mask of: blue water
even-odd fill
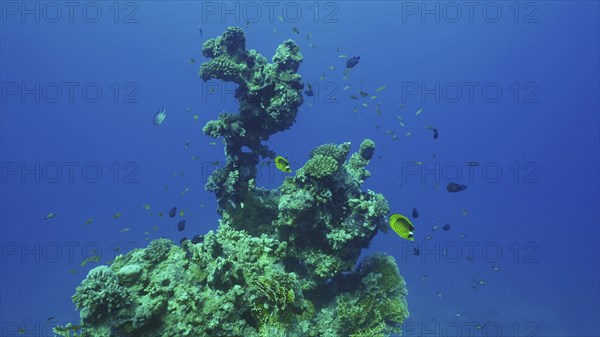
[[[216,201],[202,186],[217,161],[224,161],[222,143],[202,134],[202,126],[223,111],[236,112],[233,83],[203,82],[197,77],[203,40],[220,35],[228,26],[239,25],[246,31],[247,49],[255,49],[270,60],[277,46],[288,37],[297,41],[304,57],[299,72],[317,94],[306,99],[291,130],[272,136],[267,145],[300,167],[313,147],[325,143],[351,141],[354,152],[365,137],[375,140],[378,150],[369,166],[372,176],[363,186],[385,195],[394,213],[409,214],[417,208],[415,242],[405,241],[392,232],[377,234],[367,252],[383,251],[394,256],[407,283],[410,317],[404,328],[404,336],[600,336],[599,247],[599,91],[599,4],[595,1],[494,3],[474,2],[472,15],[462,2],[383,2],[277,3],[271,16],[267,2],[142,2],[136,3],[74,2],[72,16],[64,3],[1,2],[0,14],[1,146],[2,175],[0,212],[1,270],[0,336],[17,336],[21,327],[27,336],[49,336],[53,322],[79,321],[70,297],[94,263],[81,267],[81,262],[96,251],[104,263],[159,236],[175,241],[217,228]],[[264,165],[257,185],[273,188],[280,184],[284,174]],[[156,215],[176,205],[189,225],[183,233],[177,232],[176,219]],[[338,55],[361,56],[360,63],[343,79],[345,60]],[[449,193],[444,189],[450,180],[469,185],[462,193]],[[153,114],[164,106],[168,115],[161,127],[152,125]],[[439,138],[434,140],[427,124],[439,129]],[[41,220],[50,212],[59,213],[54,219]],[[480,162],[476,168],[463,165],[469,161]],[[450,230],[432,229],[450,223]],[[366,91],[370,97],[361,98],[358,90]]]

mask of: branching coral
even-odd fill
[[[316,179],[320,179],[330,177],[339,169],[339,163],[335,159],[335,158],[318,154],[313,157],[305,164],[304,169],[307,175],[311,177]]]

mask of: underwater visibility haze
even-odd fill
[[[309,336],[318,337],[431,336],[600,336],[600,44],[600,3],[590,1],[554,2],[452,2],[372,1],[324,2],[149,1],[139,2],[35,2],[1,1],[0,6],[0,142],[2,174],[0,197],[0,336],[156,337],[161,336]]]

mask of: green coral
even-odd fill
[[[227,193],[232,193],[236,190],[235,187],[237,183],[239,180],[239,171],[237,170],[233,170],[235,171],[230,171],[228,174],[227,180],[225,183],[225,185]]]
[[[294,225],[294,220],[311,211],[311,210],[315,203],[314,197],[308,192],[304,190],[294,190],[288,194],[284,194],[279,198],[278,209],[279,220],[277,222],[278,225]]]
[[[227,134],[233,137],[244,137],[246,131],[243,127],[243,123],[240,121],[233,115],[225,113],[219,113],[219,119],[207,122],[203,129],[204,133],[214,138],[220,137],[220,135]]]
[[[71,323],[67,323],[64,327],[59,325],[53,327],[53,334],[54,332],[57,336],[70,337],[83,337],[88,336],[80,325],[75,325]]]
[[[287,40],[278,47],[270,63],[258,52],[245,50],[246,39],[243,31],[236,27],[229,27],[221,36],[206,41],[203,46],[203,55],[211,59],[201,65],[199,73],[202,80],[218,79],[238,83],[235,95],[240,103],[239,113],[221,113],[217,120],[208,121],[203,129],[204,133],[214,138],[224,137],[226,160],[223,168],[214,172],[206,186],[208,190],[216,192],[220,214],[231,210],[232,204],[238,204],[248,190],[248,182],[256,178],[257,172],[256,166],[261,157],[275,158],[275,154],[265,145],[261,143],[275,133],[289,129],[294,122],[299,108],[303,101],[301,76],[296,73],[303,58],[299,48],[293,40]],[[232,179],[229,173],[237,170],[244,173],[234,185]]]
[[[346,142],[338,145],[331,143],[322,145],[312,150],[310,156],[312,158],[318,155],[321,155],[326,157],[330,157],[334,159],[341,165],[345,160],[350,151],[350,142]]]
[[[202,53],[206,58],[214,58],[226,55],[232,57],[241,56],[245,51],[245,36],[243,31],[237,27],[230,27],[220,36],[213,39],[209,39],[203,44]]]
[[[199,73],[200,77],[203,81],[207,81],[211,79],[220,79],[225,81],[229,81],[241,84],[245,83],[246,79],[251,73],[247,63],[242,61],[248,56],[245,50],[245,39],[244,32],[240,29],[236,27],[230,27],[223,35],[214,39],[210,39],[205,42],[202,49],[203,55],[214,60],[202,64]]]
[[[115,272],[106,266],[100,266],[93,269],[89,272],[87,277],[77,289],[75,294],[72,298],[77,309],[80,310],[80,316],[81,322],[87,325],[97,325],[101,323],[110,316],[116,314],[131,303],[131,295],[127,289],[119,284],[119,280]]]
[[[316,155],[307,162],[303,168],[306,174],[311,177],[316,179],[320,179],[333,176],[339,168],[339,164],[335,158],[318,154]]]
[[[379,231],[387,229],[386,217],[390,211],[387,201],[381,194],[361,189],[370,174],[366,169],[376,147],[371,140],[364,140],[357,152],[350,155],[351,143],[325,144],[313,150],[308,161],[294,173],[287,176],[278,189],[270,190],[256,187],[257,167],[261,158],[274,158],[276,154],[263,144],[272,135],[293,126],[302,98],[303,82],[297,71],[303,57],[295,41],[285,41],[277,49],[270,63],[255,50],[246,51],[245,35],[240,28],[230,27],[221,36],[205,41],[202,52],[209,60],[200,66],[200,76],[203,80],[218,79],[237,83],[236,97],[240,103],[239,113],[222,113],[203,127],[204,133],[214,138],[223,137],[225,148],[225,165],[215,170],[204,187],[216,194],[220,217],[218,230],[206,233],[199,244],[184,240],[179,247],[166,239],[153,240],[148,247],[117,256],[112,264],[94,269],[76,290],[73,300],[80,313],[82,326],[69,326],[57,329],[57,333],[94,337],[107,336],[171,336],[318,337],[383,336],[400,332],[400,326],[407,316],[405,284],[392,257],[379,254],[369,256],[356,267],[360,255]]]
[[[261,326],[281,323],[290,324],[292,317],[292,312],[291,307],[294,303],[296,299],[296,293],[294,288],[298,282],[294,273],[277,272],[270,275],[259,276],[257,281],[254,284],[258,290],[258,294],[252,304],[252,310]]]
[[[365,139],[361,144],[359,153],[361,158],[365,160],[370,160],[372,157],[375,150],[375,144],[372,140],[368,139]]]
[[[348,162],[348,174],[353,177],[353,179],[361,183],[365,180],[370,176],[370,172],[368,170],[364,169],[371,159],[375,150],[375,143],[369,139],[365,139],[361,144],[359,152],[352,155]]]
[[[297,257],[302,259],[305,265],[311,268],[310,273],[322,280],[333,277],[341,273],[342,272],[352,270],[353,266],[353,260],[347,260],[333,254],[329,254],[317,249],[307,249],[295,252]],[[316,286],[318,283],[308,283],[312,286]]]
[[[202,80],[207,81],[211,79],[216,78],[237,83],[243,83],[244,79],[243,75],[249,72],[249,71],[246,65],[237,63],[225,56],[221,56],[214,59],[214,62],[201,65],[200,76]]]
[[[349,284],[353,284],[354,290],[340,294],[336,298],[336,303],[325,310],[335,312],[329,316],[330,324],[339,327],[337,332],[339,336],[388,336],[392,333],[401,333],[401,323],[408,317],[408,313],[405,298],[406,294],[404,280],[400,275],[394,260],[390,255],[376,254],[366,258],[364,262],[360,265],[356,274],[350,276]]]
[[[291,40],[287,40],[277,48],[276,52],[272,59],[272,63],[277,65],[280,70],[285,71],[289,71],[296,72],[299,66],[303,59],[301,54],[299,52],[299,47]]]

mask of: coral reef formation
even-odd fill
[[[235,95],[239,102],[239,113],[221,113],[217,120],[209,121],[203,129],[204,133],[214,138],[223,137],[225,141],[226,162],[225,167],[217,170],[211,177],[206,189],[216,192],[221,209],[224,210],[230,206],[226,201],[239,203],[241,196],[239,192],[247,190],[249,181],[256,177],[258,164],[261,156],[274,158],[274,154],[261,142],[268,140],[271,135],[289,129],[295,121],[299,106],[303,103],[302,91],[303,85],[300,75],[296,73],[303,58],[297,45],[291,40],[286,41],[278,47],[271,63],[254,50],[249,51],[245,50],[245,34],[240,28],[230,27],[222,36],[205,41],[202,50],[204,56],[213,59],[201,65],[199,77],[203,80],[217,79],[238,83]]]
[[[223,113],[205,125],[204,132],[211,137],[224,137],[226,165],[212,174],[205,188],[216,194],[221,218],[218,230],[208,232],[200,243],[185,241],[179,246],[166,239],[155,240],[147,247],[118,256],[111,265],[94,268],[77,289],[73,301],[80,313],[83,336],[270,336],[319,336],[323,337],[384,336],[401,332],[401,325],[408,315],[405,284],[392,257],[382,254],[369,256],[357,266],[359,255],[379,230],[387,230],[385,217],[389,212],[388,203],[382,195],[361,189],[361,185],[370,174],[366,167],[376,147],[370,139],[363,141],[358,152],[350,156],[351,144],[325,144],[314,149],[305,165],[286,178],[277,190],[267,190],[254,186],[259,158],[274,158],[275,154],[262,143],[275,133],[290,128],[294,122],[302,97],[303,82],[297,72],[302,57],[296,44],[289,40],[280,45],[270,63],[255,51],[246,51],[244,32],[231,26],[222,36],[204,42],[203,54],[211,60],[201,65],[200,76],[203,80],[218,79],[238,83],[236,95],[240,102],[240,113]]]

